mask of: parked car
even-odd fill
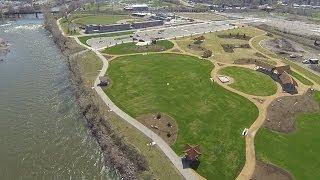
[[[302,61],[303,64],[319,64],[319,60],[317,59],[313,58],[311,59],[310,59]]]

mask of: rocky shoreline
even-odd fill
[[[75,94],[82,114],[85,118],[87,122],[87,125],[91,132],[93,137],[96,139],[103,153],[104,157],[105,165],[116,170],[117,174],[119,174],[122,179],[138,179],[139,174],[149,169],[147,161],[144,156],[140,154],[136,148],[127,144],[124,139],[115,132],[108,121],[109,113],[107,107],[91,88],[90,85],[85,83],[85,78],[82,74],[79,62],[80,57],[78,57],[79,52],[86,50],[75,43],[73,39],[64,37],[61,33],[56,23],[56,18],[50,13],[44,13],[45,17],[45,26],[51,33],[56,44],[58,45],[62,52],[66,57],[68,67],[70,71],[70,79],[75,88]]]

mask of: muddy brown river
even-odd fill
[[[10,52],[5,53],[1,51],[0,60],[0,179],[119,179],[115,172],[104,166],[102,156],[97,143],[91,136],[86,126],[85,120],[80,116],[76,104],[73,92],[73,88],[68,79],[68,70],[64,58],[56,47],[47,31],[42,28],[42,20],[29,17],[9,22],[0,22],[0,38],[4,39],[11,44]]]

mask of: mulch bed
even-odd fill
[[[267,109],[267,116],[265,121],[263,125],[264,127],[278,132],[289,133],[293,132],[295,129],[295,122],[296,116],[300,113],[316,112],[320,109],[318,104],[314,99],[312,96],[313,91],[308,91],[306,94],[297,96],[289,96],[278,98],[271,103]]]
[[[165,141],[170,145],[174,144],[176,140],[178,131],[177,124],[175,120],[169,116],[163,113],[156,113],[152,114],[148,114],[142,115],[136,118],[138,121],[150,129],[158,135]],[[162,116],[158,119],[157,120],[157,115],[159,114]]]
[[[234,51],[234,49],[239,48],[244,48],[248,49],[251,48],[249,44],[233,45],[235,44],[221,44],[221,47],[222,45],[224,51],[228,53],[233,53]]]
[[[196,44],[192,43],[187,46],[187,47],[192,50],[197,51],[204,51],[207,49],[205,48],[199,44]]]
[[[293,179],[291,175],[286,171],[278,167],[271,164],[266,163],[257,160],[254,172],[252,176],[251,180],[291,180]]]
[[[247,41],[251,39],[253,37],[247,36],[244,34],[219,34],[221,35],[216,35],[220,38],[225,38],[232,39],[247,40]]]

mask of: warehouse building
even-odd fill
[[[99,33],[111,32],[118,31],[122,31],[129,30],[131,29],[131,25],[129,24],[113,24],[111,25],[87,25],[85,28],[85,32],[86,34]]]
[[[153,21],[148,21],[142,22],[132,23],[132,28],[134,29],[138,29],[150,27],[159,26],[163,25],[165,23],[161,20],[157,20]]]

